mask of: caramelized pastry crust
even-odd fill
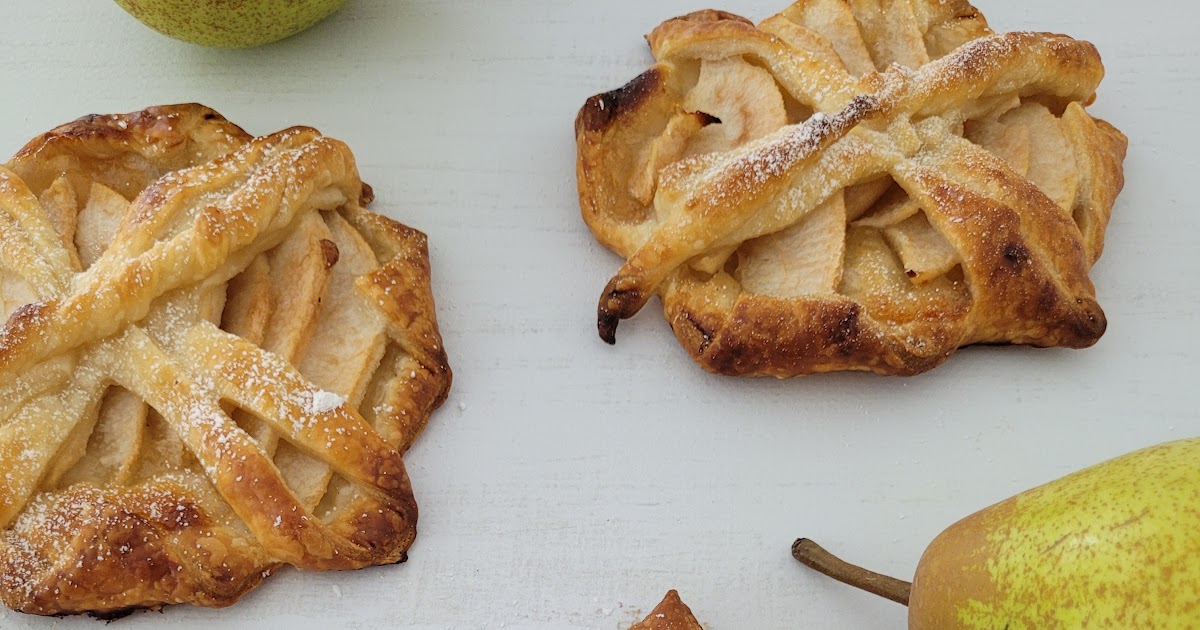
[[[632,626],[629,630],[703,630],[688,607],[684,604],[675,590],[671,590],[657,607],[642,621]]]

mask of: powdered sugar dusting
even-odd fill
[[[348,401],[344,396],[322,390],[313,393],[310,401],[306,408],[307,412],[314,414],[326,413],[344,405]]]

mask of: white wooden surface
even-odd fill
[[[83,114],[119,112],[168,102],[203,101],[257,134],[303,122],[349,142],[378,195],[377,208],[430,234],[440,320],[456,375],[453,393],[408,458],[421,509],[420,534],[408,564],[347,574],[281,573],[234,607],[219,611],[180,607],[126,619],[119,627],[239,628],[625,628],[676,586],[709,630],[760,628],[902,628],[905,611],[807,573],[790,560],[789,544],[801,534],[882,571],[909,577],[926,542],[956,518],[1035,484],[1134,448],[1200,432],[1197,398],[1200,292],[1196,199],[1200,51],[1188,12],[1173,2],[978,0],[995,28],[1063,31],[1097,43],[1109,71],[1094,110],[1131,136],[1125,191],[1118,204],[1104,257],[1092,274],[1111,325],[1106,337],[1090,351],[971,348],[927,376],[905,380],[843,374],[782,382],[714,378],[690,363],[654,306],[622,327],[619,345],[609,349],[595,336],[594,309],[601,287],[620,262],[594,242],[579,219],[575,193],[572,117],[587,96],[625,83],[650,62],[641,36],[663,19],[700,7],[695,0],[354,0],[325,24],[277,45],[246,51],[206,50],[166,39],[135,22],[109,1],[8,1],[0,29],[0,153],[9,154],[35,134]],[[42,620],[0,611],[2,628],[95,628],[93,620]],[[758,19],[781,7],[785,0],[726,0],[721,7]]]

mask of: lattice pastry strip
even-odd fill
[[[883,3],[854,0],[801,0],[758,26],[730,14],[708,10],[665,22],[647,37],[658,64],[622,89],[590,98],[577,119],[579,190],[584,219],[600,241],[629,260],[607,285],[597,310],[601,337],[614,342],[617,322],[633,315],[655,294],[662,295],[668,319],[689,352],[706,368],[723,373],[786,376],[845,369],[908,375],[935,367],[958,347],[980,342],[1085,347],[1097,341],[1106,324],[1087,273],[1102,249],[1105,226],[1122,181],[1125,136],[1085,112],[1104,73],[1094,47],[1064,36],[1030,33],[993,34],[978,11],[963,1],[905,0]]]
[[[450,377],[434,318],[424,235],[361,209],[371,199],[344,144],[300,127],[255,140],[205,107],[176,105],[123,116],[84,118],[31,142],[0,174],[0,307],[8,320],[0,334],[0,462],[8,462],[0,481],[0,594],[8,606],[35,613],[112,612],[175,602],[227,606],[284,563],[311,569],[346,569],[401,561],[415,534],[416,507],[401,455],[445,396]]]

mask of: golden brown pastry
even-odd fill
[[[688,607],[684,604],[675,590],[671,590],[657,607],[642,621],[632,626],[629,630],[703,630]]]
[[[425,235],[362,208],[371,198],[346,144],[300,126],[256,139],[204,106],[157,107],[127,115],[85,117],[33,140],[0,170],[0,317],[0,448],[0,596],[8,607],[35,614],[108,613],[180,603],[219,607],[233,603],[282,564],[322,571],[401,562],[414,538],[417,511],[402,455],[446,395],[451,377],[435,319]]]
[[[583,217],[599,241],[628,260],[606,286],[597,308],[600,335],[613,343],[618,322],[637,313],[654,294],[661,295],[667,319],[690,354],[706,369],[724,374],[791,376],[842,369],[906,375],[934,368],[961,346],[984,343],[1080,347],[1094,345],[1107,326],[1087,273],[1100,255],[1112,205],[1123,184],[1124,135],[1086,112],[1104,73],[1094,46],[1056,34],[992,32],[979,12],[964,0],[802,0],[758,25],[722,11],[702,11],[664,22],[647,37],[658,64],[619,90],[590,98],[576,119],[579,193]]]

